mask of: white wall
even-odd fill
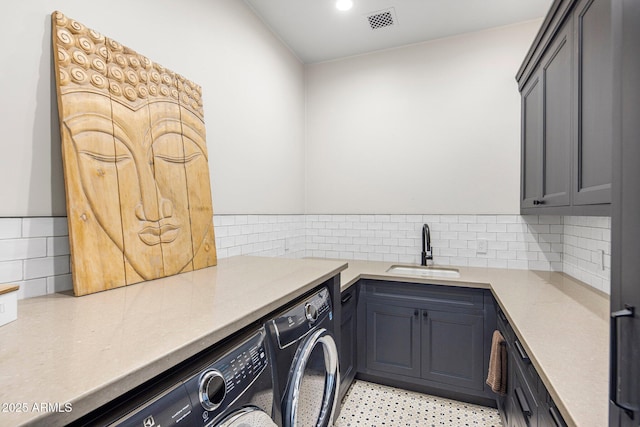
[[[340,60],[307,66],[307,102],[306,213],[311,214],[321,213],[478,214],[519,213],[520,107],[515,75],[541,23],[537,20],[528,22]]]
[[[0,143],[0,172],[1,190],[0,217],[61,216],[66,214],[53,68],[51,56],[51,13],[54,8],[203,86],[203,92],[214,209],[216,213],[302,213],[304,206],[304,67],[275,37],[243,2],[236,0],[195,0],[143,2],[116,0],[101,4],[80,0],[30,0],[13,2],[0,30],[0,48],[4,56],[0,85],[0,123],[3,133]]]

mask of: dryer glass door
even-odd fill
[[[335,342],[332,336],[325,328],[317,330],[308,336],[297,350],[292,366],[283,408],[284,420],[284,427],[326,427],[330,425],[337,402],[339,381],[339,371],[338,354]]]
[[[234,412],[219,424],[215,427],[277,427],[277,426],[268,415],[259,408],[250,406]]]

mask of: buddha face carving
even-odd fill
[[[68,210],[73,261],[84,252],[104,249],[113,260],[106,263],[123,270],[124,279],[109,279],[108,288],[166,276],[216,264],[207,155],[200,88],[189,81],[153,63],[146,58],[56,12],[53,16],[54,26],[54,45],[57,49],[58,89]],[[117,252],[89,242],[100,233],[104,234],[116,246]],[[83,271],[90,274],[91,266],[85,261]],[[89,281],[99,282],[100,278],[88,278]]]
[[[191,221],[195,222],[198,230],[205,231],[212,218],[206,211],[190,213],[187,195],[188,177],[196,177],[208,168],[204,135],[197,125],[198,121],[192,113],[174,103],[166,102],[151,103],[136,111],[131,111],[129,107],[109,100],[98,94],[83,95],[74,101],[80,110],[92,112],[72,116],[64,121],[71,138],[84,194],[98,223],[122,252],[139,275],[146,279],[175,274],[183,270],[193,257],[192,237],[201,242],[205,236],[192,235]],[[156,245],[168,246],[175,243],[176,247],[187,248],[174,254],[170,267],[159,260]]]

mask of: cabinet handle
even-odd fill
[[[500,311],[499,309],[498,314],[500,319],[504,322],[508,322],[506,316],[501,309]]]
[[[532,413],[522,390],[520,387],[516,387],[515,390],[515,394],[519,405],[523,414],[527,417],[531,417]]]
[[[537,206],[537,205],[541,205],[545,204],[545,201],[543,200],[533,200],[533,204]]]
[[[352,299],[353,295],[353,293],[349,293],[347,294],[341,298],[341,304],[343,305],[345,304]]]
[[[425,309],[425,311],[423,311],[423,317],[426,319],[428,317],[428,313]]]
[[[416,309],[414,312],[414,316],[416,316],[416,318],[419,314],[419,310]]]
[[[612,403],[623,410],[632,420],[634,416],[633,412],[639,409],[638,408],[627,403],[622,403],[618,402],[618,347],[618,320],[622,317],[634,317],[634,307],[626,305],[624,309],[611,313],[610,328],[610,385],[609,396]]]
[[[562,418],[555,407],[550,407],[549,409],[549,413],[556,427],[564,427],[565,425],[563,421],[562,422]]]
[[[519,340],[515,340],[515,346],[522,360],[528,363],[530,362],[530,359],[526,353]]]

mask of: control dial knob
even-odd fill
[[[318,317],[318,311],[314,304],[309,303],[305,303],[305,315],[308,320],[312,322],[316,321]]]
[[[201,404],[206,411],[212,411],[219,407],[226,395],[226,386],[224,376],[217,370],[212,369],[205,372],[200,380],[199,397]]]

